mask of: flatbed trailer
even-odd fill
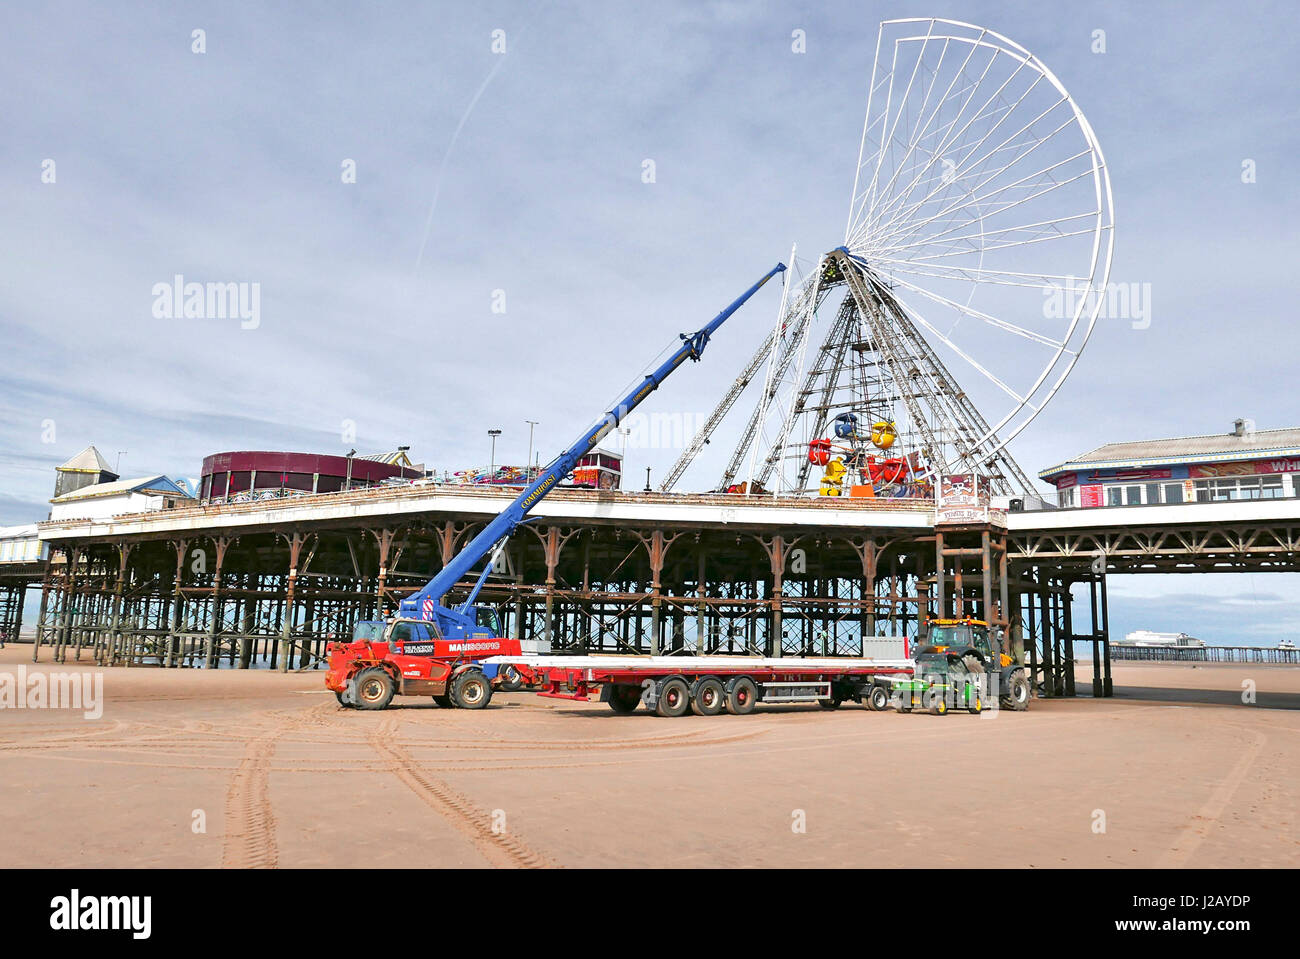
[[[600,655],[596,656],[496,656],[486,662],[513,666],[529,687],[543,697],[589,702],[594,692],[616,712],[626,714],[642,705],[661,716],[679,716],[690,710],[699,715],[716,715],[724,711],[739,715],[751,712],[758,703],[815,703],[834,709],[846,700],[858,701],[877,711],[889,708],[894,678],[911,678],[915,668],[911,659],[764,657],[742,656],[660,656]]]

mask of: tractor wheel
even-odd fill
[[[936,715],[941,716],[946,714],[948,710],[947,703],[943,698],[939,698],[934,704],[929,707],[929,713],[932,715]]]
[[[758,698],[757,686],[751,678],[744,676],[740,676],[729,680],[725,688],[725,707],[728,713],[735,715],[745,715],[751,713],[755,708]]]
[[[870,689],[867,695],[867,703],[869,708],[876,711],[885,711],[889,708],[891,696],[889,689],[881,685],[873,685]]]
[[[685,681],[679,677],[671,677],[659,682],[657,690],[656,711],[659,716],[666,717],[677,717],[682,715],[689,709],[690,703],[689,689]]]
[[[1008,708],[1014,711],[1023,711],[1028,709],[1030,696],[1030,690],[1029,683],[1023,671],[1017,669],[1009,678],[1006,693],[1000,697],[1000,705],[1004,708]]]
[[[503,692],[516,692],[523,688],[524,684],[523,679],[518,670],[512,665],[508,664],[501,668],[498,674],[499,681],[497,688]]]
[[[492,690],[491,683],[479,669],[468,669],[453,680],[451,687],[451,699],[458,708],[479,709],[486,707],[492,698]]]
[[[396,691],[396,685],[390,673],[382,667],[370,667],[358,674],[355,680],[355,698],[357,708],[365,710],[381,710],[388,706]]]
[[[983,705],[981,696],[978,690],[972,690],[968,692],[967,710],[972,714],[979,715],[983,709]]]
[[[608,702],[612,710],[619,714],[629,714],[635,711],[641,700],[642,691],[640,687],[630,684],[616,684],[611,687]]]
[[[691,709],[696,715],[705,716],[713,716],[722,712],[726,704],[726,697],[721,681],[713,677],[704,677],[696,682],[693,686],[691,694]]]

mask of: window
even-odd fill
[[[1063,507],[1073,507],[1075,490],[1073,487],[1068,489],[1058,491],[1058,506]]]
[[[1123,505],[1122,495],[1123,491],[1121,487],[1115,486],[1111,486],[1106,489],[1106,506],[1118,506]]]
[[[1142,488],[1139,486],[1129,486],[1125,488],[1125,501],[1127,505],[1140,505],[1142,501]]]
[[[1266,475],[1260,476],[1239,477],[1196,481],[1196,498],[1198,502],[1214,502],[1281,498],[1283,494],[1282,475]]]
[[[475,607],[476,615],[476,624],[479,628],[488,630],[494,637],[500,635],[500,628],[495,610],[485,607]]]
[[[1166,503],[1182,503],[1184,499],[1183,486],[1181,483],[1167,483],[1163,485],[1163,501]]]
[[[1159,483],[1148,483],[1145,488],[1145,502],[1148,504],[1157,504],[1161,502],[1161,488]]]

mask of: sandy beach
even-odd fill
[[[30,645],[0,650],[0,671],[102,673],[102,717],[71,709],[0,708],[0,794],[9,828],[0,855],[3,867],[706,866],[1274,866],[1300,865],[1300,667],[1116,663],[1114,699],[1035,700],[1028,713],[921,715],[874,713],[850,703],[833,712],[814,707],[762,707],[750,717],[617,716],[604,705],[547,700],[525,693],[498,695],[485,711],[443,710],[424,700],[402,700],[385,713],[343,710],[322,686],[322,674],[117,668],[31,662]],[[1079,664],[1079,691],[1090,689],[1090,667]],[[1256,702],[1243,704],[1243,683],[1256,685]]]

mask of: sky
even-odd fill
[[[1086,114],[1106,154],[1115,195],[1116,243],[1112,279],[1150,290],[1150,326],[1103,319],[1065,386],[1010,450],[1030,474],[1111,440],[1224,432],[1242,415],[1262,429],[1300,425],[1300,400],[1293,391],[1300,129],[1293,89],[1300,39],[1293,3],[932,3],[795,3],[47,4],[9,7],[0,41],[0,398],[0,526],[44,518],[56,465],[93,442],[123,474],[197,477],[203,456],[234,448],[376,452],[410,444],[413,458],[441,471],[486,464],[489,429],[501,429],[496,462],[523,462],[531,419],[544,461],[568,443],[680,332],[698,328],[791,249],[814,255],[842,243],[879,20],[936,15],[981,24],[1012,38],[1048,64]],[[1250,622],[1297,622],[1296,576],[1150,577],[1114,586],[1115,628],[1183,629],[1228,641]],[[715,337],[705,361],[681,372],[647,409],[684,418],[708,413],[772,322],[780,291],[765,289]],[[257,318],[159,316],[157,286],[185,281],[257,285]],[[673,447],[629,451],[630,478],[662,475],[678,454]],[[728,445],[717,440],[681,488],[709,488]]]

